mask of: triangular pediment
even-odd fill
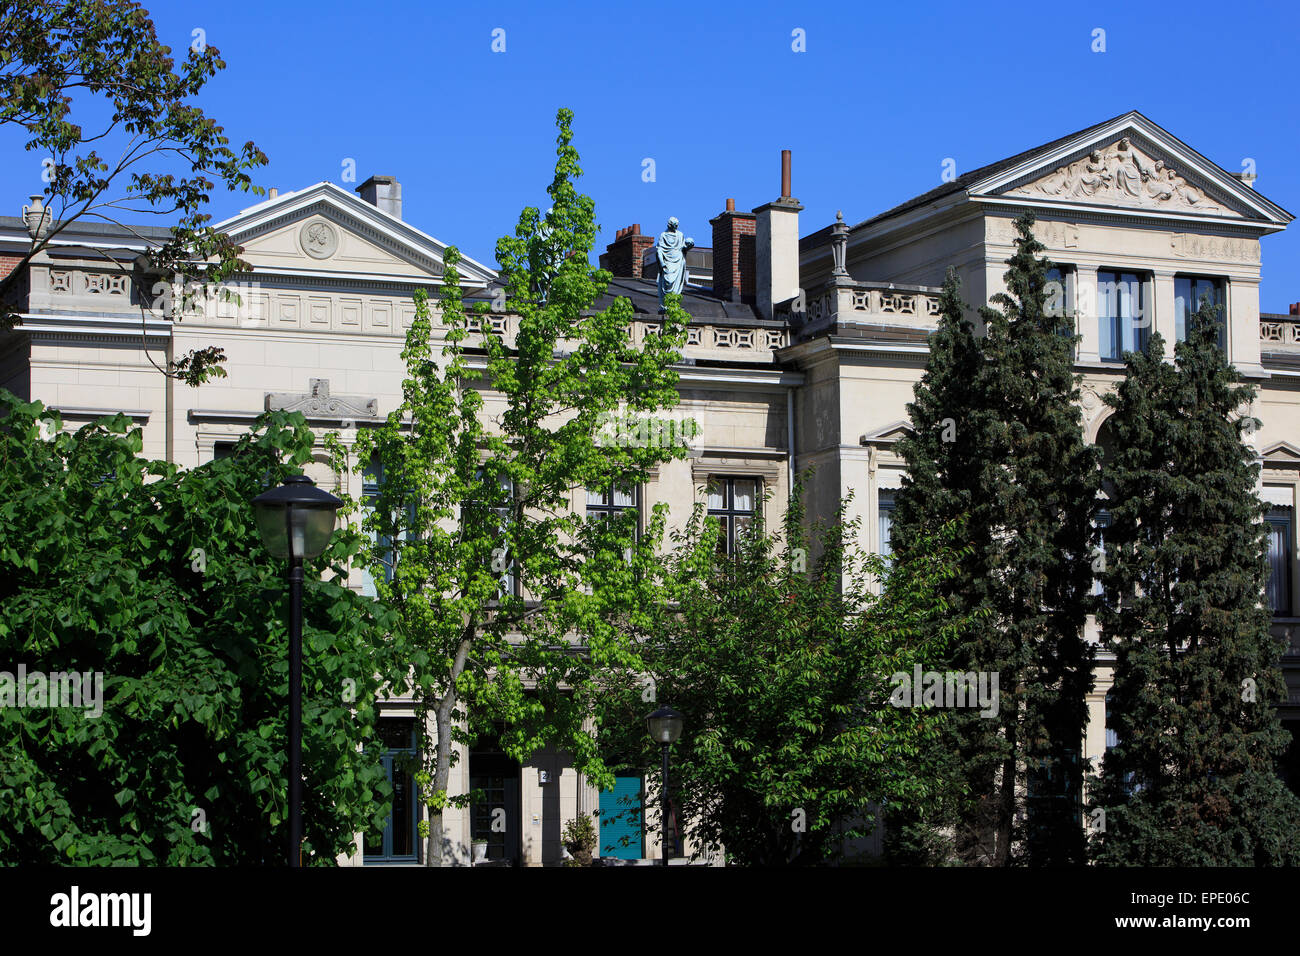
[[[1275,465],[1300,465],[1300,449],[1285,441],[1279,441],[1262,450],[1260,454],[1265,461]]]
[[[910,423],[904,420],[899,420],[862,435],[860,439],[860,445],[888,445],[914,434],[914,428]]]
[[[1103,207],[1109,212],[1134,216],[1251,223],[1269,230],[1281,229],[1295,217],[1137,112],[1131,112],[1104,125],[1030,152],[969,186],[969,196],[987,201],[1025,203],[1041,208],[1080,209]]]
[[[391,280],[440,285],[446,245],[332,183],[319,183],[309,188],[269,199],[217,225],[244,249],[242,257],[252,265],[255,273],[274,273],[294,275],[333,275],[341,278]],[[466,288],[482,288],[496,277],[492,270],[463,255],[457,268]]]

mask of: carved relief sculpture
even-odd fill
[[[1178,208],[1225,216],[1230,212],[1214,202],[1201,190],[1190,184],[1162,159],[1154,159],[1141,152],[1126,137],[1106,148],[1093,151],[1086,157],[1060,168],[1043,178],[1010,191],[1009,195],[1044,196],[1062,199],[1078,198],[1108,200],[1123,206]]]

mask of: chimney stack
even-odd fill
[[[1300,316],[1300,303],[1294,303],[1289,306],[1289,314],[1295,316]]]
[[[600,268],[609,271],[614,277],[635,278],[642,278],[643,274],[642,263],[645,250],[654,245],[652,237],[641,235],[641,227],[638,223],[618,230],[615,239],[599,257]]]
[[[730,301],[754,303],[755,297],[755,214],[736,211],[734,198],[727,198],[724,211],[710,221],[712,228],[713,266],[713,289],[715,294]]]
[[[402,207],[401,186],[394,176],[373,175],[355,190],[362,199],[384,212],[398,219],[402,217]]]
[[[276,199],[278,196],[278,188],[274,187],[270,187],[268,190],[268,199]]]
[[[755,242],[755,304],[762,317],[773,318],[775,306],[796,297],[800,292],[799,265],[799,231],[798,214],[804,208],[791,194],[791,150],[783,150],[781,192],[779,199],[753,209],[756,219]]]

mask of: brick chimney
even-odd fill
[[[643,278],[642,261],[644,251],[654,245],[653,238],[641,234],[641,224],[636,224],[618,230],[615,241],[607,246],[606,251],[599,256],[599,265],[616,277]]]
[[[775,305],[799,295],[799,212],[804,208],[791,194],[791,150],[782,150],[781,195],[775,200],[754,209],[756,217],[755,254],[755,305],[764,318],[773,318]]]
[[[752,303],[755,299],[755,254],[756,214],[736,211],[734,198],[727,198],[725,210],[710,221],[712,228],[713,266],[713,287],[715,294],[730,301]]]
[[[402,209],[401,184],[392,176],[375,175],[370,177],[355,190],[362,199],[396,218],[401,219]]]
[[[1289,315],[1300,316],[1300,303],[1294,303],[1289,306]]]

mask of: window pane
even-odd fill
[[[895,505],[894,492],[881,490],[879,494],[878,513],[878,524],[880,547],[879,553],[885,557],[892,556],[891,534],[892,530],[892,521]]]
[[[739,542],[752,526],[753,521],[752,517],[738,516],[734,520],[734,541]]]
[[[755,503],[757,492],[757,481],[750,479],[735,479],[733,483],[734,489],[734,500],[733,509],[737,511],[754,511]]]
[[[586,499],[588,506],[603,506],[608,504],[608,496],[606,490],[595,490],[588,488],[586,491],[587,498]]]
[[[1044,308],[1047,316],[1056,320],[1058,332],[1067,337],[1074,335],[1074,323],[1071,317],[1072,305],[1069,293],[1070,285],[1068,270],[1061,267],[1053,267],[1047,271],[1046,279]]]
[[[1098,285],[1100,352],[1102,359],[1121,360],[1123,351],[1136,351],[1145,348],[1150,333],[1150,319],[1146,309],[1144,279],[1134,272],[1098,271]]]
[[[1274,614],[1282,616],[1291,616],[1291,544],[1292,508],[1274,507],[1268,515],[1268,578],[1266,584],[1267,601]]]
[[[1175,277],[1175,307],[1176,341],[1182,341],[1186,339],[1191,317],[1200,307],[1203,298],[1208,297],[1213,305],[1222,307],[1225,303],[1223,280],[1211,277]],[[1216,317],[1219,331],[1218,344],[1221,349],[1226,349],[1226,316],[1221,308]]]
[[[712,510],[722,510],[726,508],[726,486],[725,482],[711,481],[708,486],[708,498],[707,507]]]
[[[636,504],[635,489],[619,488],[614,490],[613,497],[613,504],[617,507],[634,507]]]
[[[1096,527],[1101,530],[1098,546],[1103,561],[1099,566],[1104,567],[1105,545],[1105,534],[1104,529],[1110,525],[1110,517],[1108,511],[1099,511],[1095,520]],[[1104,589],[1100,578],[1094,576],[1092,591],[1093,596],[1100,596],[1104,595]]]

